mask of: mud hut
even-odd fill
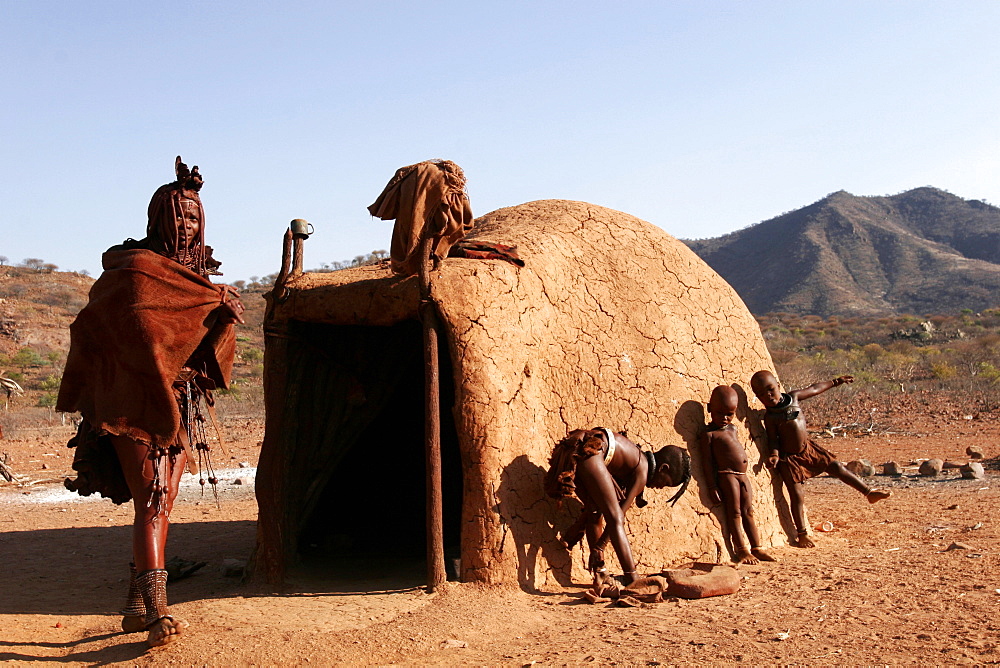
[[[582,558],[559,548],[556,534],[576,517],[572,501],[560,508],[543,494],[542,479],[553,444],[572,428],[608,426],[651,448],[675,443],[692,449],[695,479],[689,492],[672,508],[665,502],[672,490],[647,490],[648,507],[629,513],[628,528],[639,571],[692,560],[713,560],[726,553],[717,518],[704,503],[696,436],[705,419],[704,403],[716,384],[747,386],[751,374],[772,364],[756,323],[734,290],[684,245],[655,226],[624,213],[581,202],[546,200],[498,210],[480,218],[469,238],[517,246],[524,268],[499,260],[446,259],[431,276],[431,293],[441,319],[442,437],[445,542],[463,580],[534,588],[553,578],[564,583],[583,577]],[[419,555],[424,546],[423,383],[418,277],[393,277],[383,264],[329,273],[293,274],[278,300],[272,293],[266,322],[265,386],[268,416],[257,481],[259,510],[258,541],[252,567],[257,580],[278,581],[297,558],[312,551],[398,555],[410,550]],[[770,480],[744,423],[739,425],[756,477],[757,517],[765,547],[784,541]],[[747,417],[745,399],[738,417]]]

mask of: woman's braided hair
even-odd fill
[[[656,463],[662,463],[671,462],[671,471],[679,471],[680,479],[677,483],[679,489],[668,501],[672,507],[685,492],[691,478],[691,457],[687,450],[678,446],[671,445],[660,449],[655,455]]]

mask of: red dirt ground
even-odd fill
[[[125,588],[130,512],[105,500],[84,500],[62,493],[61,478],[69,472],[68,427],[10,431],[0,448],[11,455],[14,471],[32,480],[51,479],[24,488],[0,481],[0,660],[16,664],[39,661],[75,665],[275,665],[292,664],[513,665],[585,663],[643,665],[725,663],[922,664],[999,662],[1000,536],[995,516],[1000,494],[992,468],[984,481],[959,480],[953,471],[937,479],[918,478],[912,470],[898,480],[877,476],[874,484],[893,488],[891,500],[872,506],[845,485],[824,477],[807,485],[811,523],[833,522],[835,530],[816,534],[817,549],[775,548],[780,563],[740,568],[744,586],[732,596],[693,601],[673,600],[645,608],[625,609],[577,603],[582,587],[530,593],[450,583],[435,594],[423,594],[421,564],[343,564],[338,572],[302,569],[281,592],[258,590],[222,575],[223,558],[247,558],[254,539],[256,507],[251,485],[232,485],[239,470],[221,476],[220,505],[189,493],[176,505],[168,554],[209,562],[205,569],[169,587],[174,613],[192,623],[181,641],[148,651],[142,634],[121,634],[116,613]],[[965,446],[974,444],[996,457],[998,428],[993,417],[915,417],[908,429],[919,434],[838,438],[822,442],[845,460],[864,457],[878,464],[891,458],[906,464],[920,458],[965,459]],[[254,465],[261,432],[259,421],[228,422],[232,467],[242,460]],[[946,550],[955,541],[969,548]]]

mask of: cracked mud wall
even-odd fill
[[[770,473],[760,468],[760,455],[747,430],[746,392],[753,371],[773,367],[757,324],[733,289],[683,244],[652,225],[624,213],[585,203],[549,199],[495,211],[478,220],[472,238],[516,245],[527,266],[519,268],[505,262],[447,259],[433,275],[432,289],[448,334],[457,394],[454,411],[465,466],[462,566],[464,579],[534,588],[552,578],[562,582],[586,579],[580,547],[571,556],[557,546],[557,532],[571,523],[580,504],[569,499],[562,509],[542,491],[542,480],[553,444],[571,429],[604,426],[623,432],[639,444],[655,449],[671,443],[690,449],[695,477],[688,492],[672,509],[665,503],[672,490],[646,490],[649,507],[630,510],[626,524],[639,571],[650,571],[685,561],[727,558],[717,518],[704,503],[696,437],[705,420],[704,405],[713,386],[737,384],[741,394],[739,435],[747,447],[755,486],[755,513],[765,546],[785,541],[771,488]]]

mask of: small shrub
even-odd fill
[[[11,362],[16,365],[21,367],[40,366],[46,362],[36,351],[26,347],[21,349],[11,358]]]
[[[61,382],[61,377],[54,375],[50,375],[43,379],[39,385],[39,389],[49,392],[58,390]]]
[[[936,362],[931,364],[931,372],[933,377],[940,380],[946,380],[956,377],[957,371],[952,365],[947,362],[941,361],[943,362]]]
[[[978,376],[983,379],[983,380],[995,385],[1000,383],[1000,369],[999,369],[991,363],[987,362],[982,362],[979,366]]]

